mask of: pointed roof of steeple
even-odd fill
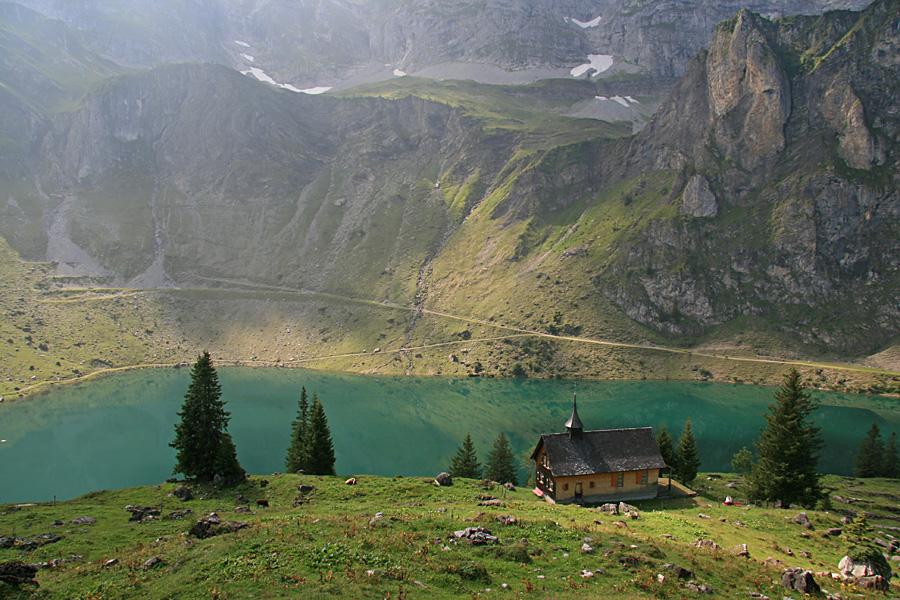
[[[565,424],[567,434],[568,433],[579,433],[583,432],[583,424],[580,419],[577,412],[577,399],[576,394],[573,394],[573,408],[572,413],[569,419]]]

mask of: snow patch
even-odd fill
[[[252,75],[258,80],[276,86],[280,85],[275,81],[261,69],[255,67],[251,67],[248,71],[242,71],[242,74],[247,75]]]
[[[246,60],[250,62],[254,62],[254,57],[250,55],[242,53],[241,56],[242,57]]]
[[[601,16],[598,16],[593,19],[589,21],[583,22],[579,20],[574,18],[570,18],[571,22],[575,23],[577,25],[582,28],[590,28],[598,26],[601,20]]]
[[[598,100],[604,101],[608,100],[608,98],[604,96],[595,96],[595,99]]]
[[[626,99],[622,97],[617,95],[609,99],[616,102],[623,106],[628,107],[629,103]]]
[[[393,69],[393,74],[398,77],[402,77],[407,75],[407,73],[399,69]]]
[[[236,40],[234,40],[234,44],[235,42],[236,44],[246,48],[250,48],[250,44],[247,43],[242,41]]]
[[[640,104],[640,102],[635,99],[631,96],[625,96],[625,98],[628,102]]]
[[[591,54],[587,56],[589,62],[578,66],[570,70],[570,72],[573,77],[579,77],[592,70],[599,74],[607,70],[612,66],[614,61],[612,55]]]
[[[261,69],[252,66],[249,70],[240,72],[245,75],[252,75],[258,80],[283,89],[297,93],[304,93],[314,95],[323,93],[328,91],[333,88],[324,86],[302,89],[300,89],[290,84],[278,83]]]
[[[332,89],[331,87],[318,86],[318,87],[309,88],[298,90],[297,91],[308,94],[312,95],[316,95],[321,94],[328,91]]]

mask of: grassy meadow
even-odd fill
[[[0,562],[49,563],[36,576],[40,586],[0,584],[0,598],[67,598],[74,600],[193,598],[377,598],[554,597],[681,598],[696,595],[682,586],[689,581],[711,588],[715,598],[746,598],[753,593],[775,598],[799,596],[780,587],[780,573],[790,565],[811,569],[824,590],[860,598],[881,595],[843,586],[823,572],[835,571],[846,546],[842,537],[827,534],[827,529],[841,527],[840,517],[849,511],[866,510],[880,537],[888,538],[897,517],[898,481],[827,477],[823,480],[833,499],[830,511],[805,511],[813,527],[807,530],[791,520],[800,510],[720,505],[727,492],[740,502],[742,479],[731,475],[702,475],[697,479],[698,494],[637,503],[642,517],[626,520],[588,508],[548,505],[523,488],[512,492],[474,480],[456,480],[453,486],[438,488],[428,479],[358,476],[355,485],[345,485],[345,478],[273,474],[253,477],[233,489],[191,485],[197,498],[187,501],[174,497],[175,483],[87,494],[69,502],[0,506]],[[201,540],[188,532],[197,519],[216,511],[220,520],[247,523],[242,529]],[[478,526],[487,528],[500,541],[475,546],[453,538],[452,532]],[[159,508],[160,516],[143,522],[129,521],[128,504]],[[693,571],[692,578],[680,580],[666,565],[675,564]],[[734,556],[733,546],[746,543],[750,557]],[[712,540],[716,547],[696,547],[697,539]],[[480,506],[488,496],[500,501],[497,506]],[[81,516],[97,520],[92,523],[72,523]],[[256,507],[256,499],[267,500],[269,507]],[[235,512],[241,504],[250,506],[250,512]],[[300,484],[315,488],[301,494]]]

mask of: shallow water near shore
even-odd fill
[[[571,411],[573,391],[577,388],[578,410],[586,429],[598,429],[665,425],[675,440],[690,416],[704,471],[731,471],[730,460],[742,446],[752,447],[776,388],[692,382],[617,382],[379,377],[292,369],[218,368],[238,457],[248,473],[265,474],[281,471],[302,385],[322,399],[333,435],[339,473],[432,477],[446,468],[466,434],[470,433],[483,463],[498,432],[506,432],[517,455],[533,447],[541,433],[560,432]],[[0,407],[0,500],[0,502],[29,502],[71,498],[93,490],[157,484],[172,475],[174,424],[190,379],[190,368],[134,371],[80,384],[56,388],[29,399]],[[900,431],[900,399],[812,392],[821,405],[814,415],[826,442],[819,467],[822,472],[850,475],[858,447],[873,422],[877,422],[886,441],[891,431]]]

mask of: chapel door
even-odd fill
[[[575,497],[578,498],[582,497],[583,493],[583,488],[582,483],[576,483],[575,486]]]

